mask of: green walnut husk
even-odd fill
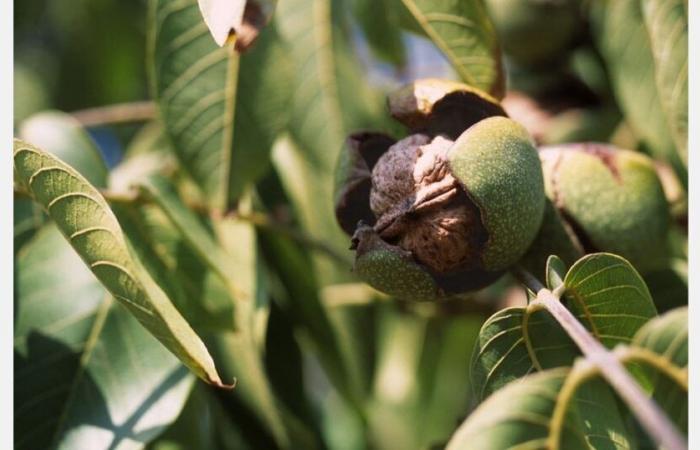
[[[406,125],[412,134],[396,142],[381,133],[364,132],[350,135],[338,164],[336,175],[336,215],[341,226],[352,239],[352,248],[356,250],[355,272],[371,286],[392,296],[406,300],[433,301],[467,294],[492,283],[524,255],[540,228],[545,208],[544,182],[539,157],[530,137],[522,126],[505,117],[502,108],[494,99],[468,86],[437,80],[422,80],[403,88],[388,99],[392,115]]]
[[[590,143],[542,147],[540,151],[547,195],[556,212],[547,214],[543,228],[524,259],[525,265],[534,272],[542,275],[544,268],[542,262],[545,255],[558,254],[570,263],[576,256],[572,249],[587,253],[603,251],[617,254],[629,260],[642,274],[663,268],[667,265],[670,218],[669,207],[653,161],[645,155],[607,145]],[[552,229],[557,228],[564,233],[553,233]]]
[[[584,23],[581,12],[581,0],[544,1],[540,0],[487,0],[486,4],[500,39],[505,54],[518,65],[525,66],[542,66],[558,61],[567,51],[571,49],[582,32]]]

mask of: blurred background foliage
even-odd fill
[[[287,98],[276,112],[282,124],[271,137],[269,148],[251,148],[250,158],[263,158],[260,176],[244,187],[243,201],[256,216],[250,263],[240,269],[260,299],[258,338],[264,373],[248,372],[238,359],[239,342],[232,330],[231,302],[220,281],[205,264],[192,240],[154,204],[133,204],[114,197],[111,203],[130,241],[181,312],[205,340],[227,381],[238,376],[240,386],[231,392],[216,390],[182,372],[175,360],[141,329],[120,309],[104,304],[106,295],[34,204],[20,196],[15,198],[15,314],[16,380],[16,436],[18,448],[149,448],[157,450],[267,448],[439,448],[476,403],[470,393],[469,362],[479,327],[490,313],[505,305],[523,305],[526,294],[507,276],[466,303],[415,305],[387,299],[353,278],[348,240],[334,222],[330,197],[333,166],[345,135],[357,129],[375,129],[401,136],[406,132],[389,120],[384,107],[386,92],[420,77],[459,78],[461,73],[427,37],[399,0],[280,0],[273,20],[260,39],[281,40],[292,69],[275,60],[268,67],[289,93],[305,94],[302,85],[333,105],[319,117]],[[152,100],[147,43],[149,8],[147,0],[25,0],[15,3],[14,121],[18,136],[54,136],[41,145],[87,176],[94,185],[120,194],[132,182],[157,174],[169,177],[183,204],[211,235],[219,233],[201,207],[207,200],[180,163],[154,109],[146,105],[145,119],[115,124],[93,122],[84,109]],[[646,74],[626,74],[630,67],[615,63],[625,57],[644,61],[651,53],[630,54],[609,35],[617,25],[640,26],[639,1],[622,0],[612,9],[605,2],[490,0],[483,2],[501,42],[507,88],[503,102],[510,115],[525,125],[540,144],[600,140],[653,155],[663,166],[664,182],[676,223],[670,238],[674,256],[666,269],[646,276],[660,312],[687,303],[687,171],[683,157],[667,141],[659,143],[641,111],[661,111],[657,98],[635,99],[631,93],[657,89]],[[307,66],[330,56],[335,73],[331,81],[313,79]],[[333,48],[314,48],[302,34],[320,32],[331,34]],[[83,370],[88,339],[97,340],[102,354]],[[300,13],[315,2],[330,13],[315,21]],[[102,385],[100,358],[113,361],[114,378]],[[79,315],[81,327],[51,329],[51,324]],[[105,319],[109,327],[98,337],[89,335],[90,323]],[[140,357],[123,363],[115,358],[124,352],[134,352]],[[248,382],[258,376],[265,380],[259,392]],[[58,369],[52,355],[65,355]],[[42,301],[53,313],[36,305]]]

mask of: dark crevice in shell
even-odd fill
[[[335,209],[336,217],[342,229],[350,236],[354,233],[360,220],[372,226],[376,220],[374,215],[369,206],[369,199],[371,187],[371,171],[377,161],[386,150],[397,141],[391,137],[382,133],[370,132],[357,132],[348,137],[344,151],[349,152],[351,171],[342,190],[338,196]]]
[[[500,104],[488,102],[475,93],[464,91],[457,91],[447,95],[435,103],[431,114],[426,123],[425,132],[431,136],[444,135],[454,141],[467,129],[478,122],[489,117],[496,116],[509,117]]]

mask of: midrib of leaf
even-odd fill
[[[171,55],[184,46],[208,34],[208,30],[203,21],[197,23],[167,43],[160,60],[156,61],[156,51],[160,30],[169,16],[188,8],[197,8],[197,4],[191,0],[184,0],[159,3],[153,0],[150,12],[153,25],[149,34],[148,57],[150,61],[149,70],[152,92],[160,100],[156,102],[160,118],[165,118],[163,105],[168,104],[189,82],[216,65],[225,61],[226,65],[224,84],[221,88],[208,93],[191,106],[187,112],[179,117],[172,117],[168,134],[180,135],[193,120],[213,106],[222,101],[224,111],[219,118],[198,131],[194,142],[190,142],[186,152],[176,152],[188,167],[196,157],[200,159],[199,168],[192,171],[185,167],[193,176],[198,183],[207,185],[203,189],[210,194],[210,204],[214,210],[223,212],[229,207],[231,167],[234,138],[234,123],[237,104],[236,100],[240,58],[232,44],[219,47],[200,57],[166,86],[161,86],[160,74],[163,72],[162,67]],[[217,151],[196,155],[188,152],[200,151],[216,133],[221,133],[221,140]],[[211,169],[211,177],[214,181],[203,181],[204,164]]]
[[[460,76],[463,80],[472,85],[477,86],[477,84],[473,76],[464,69],[462,64],[452,50],[442,38],[430,24],[430,21],[413,0],[401,0],[406,7],[410,11],[426,33],[444,53]]]
[[[575,365],[571,370],[566,378],[562,387],[556,395],[554,403],[554,409],[548,427],[547,448],[554,450],[560,448],[559,445],[561,438],[561,432],[566,425],[566,418],[567,408],[571,402],[576,391],[581,384],[595,375],[595,369],[591,368],[585,369]],[[582,440],[588,445],[585,435],[581,436],[582,433],[577,429],[571,429],[578,436],[582,437]]]
[[[221,175],[219,186],[219,195],[220,199],[216,204],[221,211],[225,210],[229,204],[229,179],[231,172],[231,164],[233,148],[235,112],[236,106],[236,98],[238,79],[238,70],[240,60],[232,44],[227,44],[228,57],[227,74],[225,88],[225,107],[224,114],[222,118],[224,130],[223,128],[222,144],[220,152],[222,160],[220,165]]]
[[[60,441],[63,427],[69,411],[74,401],[78,387],[81,382],[87,366],[98,341],[113,303],[113,297],[107,294],[104,301],[97,310],[93,324],[82,352],[78,367],[69,391],[67,399],[57,423],[50,448],[55,448]]]
[[[619,356],[622,361],[626,363],[631,362],[642,362],[647,364],[671,379],[682,388],[687,391],[689,387],[688,384],[688,369],[679,367],[672,361],[663,355],[659,355],[651,351],[644,348],[636,347],[631,347],[627,347],[619,351]]]

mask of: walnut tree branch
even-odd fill
[[[531,290],[536,293],[536,298],[528,304],[528,308],[547,310],[567,333],[580,349],[587,361],[596,367],[601,375],[610,385],[626,404],[642,426],[659,445],[670,450],[687,450],[687,444],[681,434],[659,406],[644,393],[638,384],[624,367],[617,357],[592,336],[588,331],[560,301],[560,288],[553,292],[546,288],[531,274],[521,268],[515,268],[514,275],[519,279]]]

